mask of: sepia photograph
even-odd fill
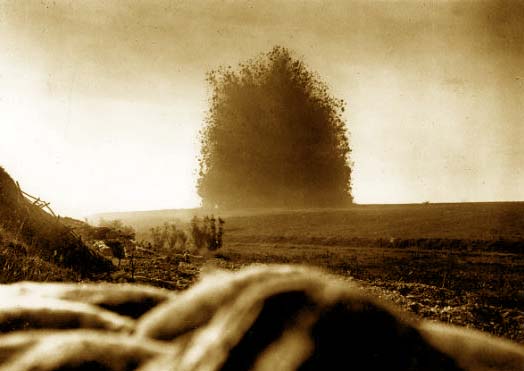
[[[383,370],[524,371],[524,0],[0,0],[0,370],[19,371],[202,371]]]

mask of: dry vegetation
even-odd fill
[[[0,227],[0,283],[14,282],[26,280],[39,281],[80,281],[80,274],[71,269],[60,267],[54,264],[44,260],[38,256],[27,253],[28,249],[26,245],[22,243],[17,243],[11,234]]]

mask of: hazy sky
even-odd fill
[[[326,81],[334,95],[348,102],[346,114],[352,149],[354,197],[358,203],[383,203],[524,200],[524,2],[481,1],[457,2],[411,1],[407,2],[235,1],[0,1],[0,164],[29,192],[44,198],[62,215],[80,216],[105,211],[190,207],[199,205],[195,185],[199,147],[197,134],[207,107],[205,72],[224,64],[234,64],[267,51],[277,44],[290,48]]]

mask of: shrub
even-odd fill
[[[167,247],[170,251],[177,249],[184,250],[187,242],[187,236],[185,232],[181,229],[179,229],[175,223],[169,223],[165,222],[162,226],[158,226],[150,228],[150,232],[151,238],[153,242],[153,247],[158,250],[163,249]]]
[[[217,219],[213,216],[210,217],[206,216],[200,220],[198,217],[194,216],[191,221],[191,234],[195,247],[198,249],[206,248],[211,251],[214,251],[222,247],[223,243],[224,226],[225,222],[222,218]]]

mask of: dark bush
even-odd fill
[[[199,249],[206,248],[211,251],[215,251],[222,247],[225,221],[221,218],[215,219],[214,216],[209,217],[207,216],[201,219],[195,216],[191,219],[191,233],[195,247]]]

